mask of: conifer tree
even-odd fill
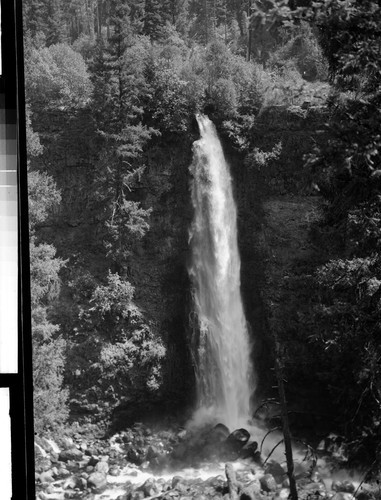
[[[159,40],[162,30],[166,23],[166,22],[170,22],[173,18],[173,11],[171,8],[171,3],[167,0],[162,1],[158,0],[146,0],[145,7],[144,27],[143,32],[153,40]]]
[[[183,35],[183,36],[187,34],[188,30],[189,0],[168,0],[168,12],[170,21],[177,30],[177,31]]]
[[[24,29],[33,39],[37,33],[45,33],[47,29],[47,23],[48,19],[47,14],[47,6],[45,0],[25,0],[23,3],[23,7]]]
[[[93,69],[95,119],[99,130],[100,146],[97,169],[97,176],[99,188],[95,194],[103,207],[103,216],[105,233],[104,237],[105,245],[118,267],[129,253],[131,248],[131,240],[141,237],[148,228],[147,218],[150,212],[140,207],[139,203],[129,201],[129,194],[142,172],[139,159],[144,144],[150,137],[152,131],[146,128],[141,122],[142,111],[140,101],[145,92],[144,65],[145,46],[138,44],[132,33],[129,15],[130,11],[128,5],[113,1],[110,6],[110,36],[107,42],[99,37]]]
[[[49,175],[36,171],[29,170],[33,159],[42,153],[42,149],[38,134],[34,132],[31,126],[31,113],[29,105],[27,105],[26,123],[27,147],[29,157],[28,166],[29,219],[30,237],[31,314],[32,326],[34,402],[34,424],[37,432],[43,431],[56,426],[66,420],[68,412],[67,405],[68,392],[63,387],[63,372],[65,360],[65,343],[60,334],[59,325],[52,323],[50,317],[50,309],[59,292],[59,273],[64,263],[57,255],[54,246],[37,240],[36,233],[36,228],[47,219],[51,211],[59,205],[61,198],[53,180]]]
[[[47,3],[46,16],[47,14],[46,22],[47,26],[46,37],[46,42],[48,46],[54,44],[66,42],[68,41],[68,31],[67,18],[64,11],[64,4],[61,3],[61,0],[49,0]]]

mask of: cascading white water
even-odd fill
[[[190,232],[190,239],[192,258],[189,273],[193,286],[194,307],[197,319],[193,353],[195,358],[199,412],[209,408],[211,413],[221,421],[232,428],[245,422],[250,418],[250,398],[254,389],[254,380],[250,357],[251,346],[240,291],[240,260],[237,241],[237,211],[233,196],[231,177],[215,127],[207,116],[197,115],[201,138],[194,143],[193,148],[194,157],[190,169],[192,176],[191,194],[194,211],[194,217]]]

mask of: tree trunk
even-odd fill
[[[90,0],[88,8],[89,8],[88,16],[89,34],[90,38],[93,40],[95,37],[94,16],[94,0]]]
[[[289,478],[290,486],[290,496],[291,500],[297,500],[298,498],[294,473],[294,466],[290,431],[289,426],[287,407],[283,375],[283,364],[280,346],[278,341],[275,339],[275,372],[277,380],[279,395],[283,431],[285,447],[285,451],[287,466],[287,474]]]
[[[237,0],[235,1],[235,5],[236,19],[239,27],[240,33],[240,34],[243,38],[244,34],[243,18],[242,18],[244,10],[241,9],[241,2]]]
[[[247,12],[248,20],[248,36],[247,55],[247,61],[251,61],[251,55],[252,35],[252,27],[251,23],[252,7],[252,0],[249,0],[248,5],[248,14]]]
[[[227,44],[227,0],[225,0],[224,5],[224,32],[225,44]]]
[[[205,33],[206,45],[208,45],[209,39],[209,24],[208,5],[208,0],[204,0],[205,16]]]

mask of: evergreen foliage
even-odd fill
[[[51,322],[49,312],[59,294],[60,284],[59,273],[64,263],[61,259],[56,257],[56,249],[51,245],[37,241],[36,233],[39,225],[46,221],[52,209],[59,203],[61,198],[51,177],[44,173],[31,171],[28,178],[29,190],[30,260],[31,295],[32,315],[33,376],[34,392],[34,406],[35,428],[37,432],[54,427],[65,422],[68,415],[67,401],[68,391],[63,388],[63,373],[65,361],[65,342],[59,332],[59,326]],[[41,152],[38,135],[31,129],[29,119],[27,125],[28,152],[31,157]]]
[[[81,55],[73,50],[69,45],[64,43],[41,48],[29,47],[26,59],[26,89],[28,98],[32,104],[32,111],[49,108],[62,110],[62,109],[83,107],[88,101],[91,93],[91,85],[85,63]]]
[[[380,48],[379,44],[381,13],[379,2],[353,0],[346,2],[334,0],[328,2],[313,2],[311,6],[273,12],[291,19],[290,26],[304,19],[314,23],[319,32],[319,38],[323,53],[327,59],[330,78],[335,88],[329,101],[330,118],[327,125],[328,141],[316,147],[307,162],[326,201],[325,216],[316,229],[325,248],[330,250],[332,258],[316,270],[314,281],[318,292],[315,304],[310,307],[310,318],[305,318],[312,348],[318,353],[322,380],[326,383],[346,434],[352,459],[362,463],[373,464],[373,469],[378,469],[381,447],[380,418],[380,391],[381,385],[380,368],[381,350],[379,324],[380,268],[379,242],[380,194],[379,174],[381,170],[380,141]]]

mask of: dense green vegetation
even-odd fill
[[[341,403],[348,436],[351,440],[349,449],[360,461],[365,459],[376,464],[380,456],[380,414],[381,378],[380,365],[381,355],[380,332],[380,265],[379,242],[380,192],[379,176],[381,139],[379,130],[381,94],[380,79],[381,74],[379,41],[380,33],[381,9],[377,2],[353,2],[350,6],[333,5],[330,10],[310,13],[321,27],[324,52],[329,62],[331,75],[336,91],[329,105],[331,116],[329,126],[330,139],[327,145],[314,153],[309,161],[327,201],[323,231],[335,234],[335,246],[332,259],[317,270],[316,281],[319,291],[319,303],[312,313],[319,330],[312,333],[313,344],[325,353],[325,361],[331,377],[332,393]],[[322,240],[327,244],[330,236],[326,235]]]
[[[128,0],[25,0],[24,5],[26,86],[27,91],[32,290],[36,428],[48,428],[66,420],[69,407],[87,406],[89,412],[102,418],[123,401],[148,399],[165,394],[165,361],[168,354],[168,332],[160,329],[151,314],[139,304],[139,277],[130,278],[131,268],[142,253],[156,210],[140,193],[144,190],[148,155],[160,142],[169,146],[177,141],[192,141],[195,111],[206,111],[254,174],[279,158],[282,144],[276,142],[268,152],[257,149],[252,132],[264,109],[279,105],[295,111],[319,103],[328,118],[324,141],[308,156],[306,174],[315,184],[325,202],[324,217],[311,229],[323,249],[322,265],[309,270],[302,287],[313,285],[311,295],[298,305],[298,321],[284,322],[283,341],[293,336],[315,355],[316,374],[338,415],[352,455],[371,464],[379,456],[381,383],[380,306],[381,264],[379,255],[381,111],[380,6],[376,1],[259,2],[240,0],[184,0],[180,1]],[[52,236],[52,226],[67,231],[68,219],[74,230],[66,242]],[[69,188],[61,180],[73,167],[84,172]],[[290,347],[286,367],[299,378]],[[175,187],[157,179],[164,193]],[[77,223],[67,214],[74,210]]]

